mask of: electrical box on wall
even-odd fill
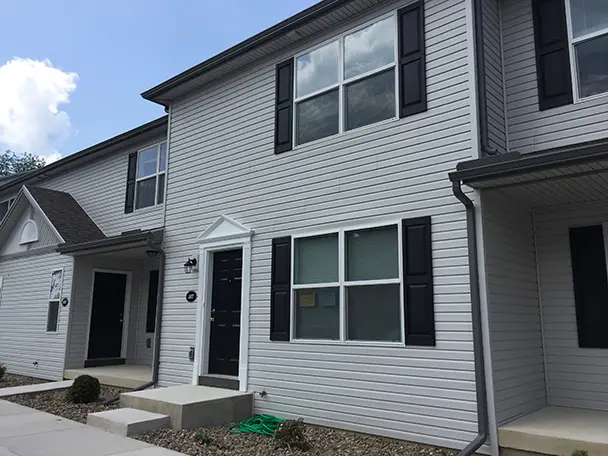
[[[190,361],[194,361],[195,355],[195,349],[194,347],[190,347],[189,352],[189,359]]]

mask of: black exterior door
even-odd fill
[[[238,376],[239,359],[242,267],[242,249],[214,253],[213,270],[210,333],[209,364],[208,373],[213,374],[218,374],[234,376]]]
[[[88,359],[117,359],[121,357],[122,338],[127,277],[125,274],[101,272],[95,272],[92,305],[88,352]]]

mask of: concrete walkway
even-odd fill
[[[14,387],[0,388],[0,398],[15,395],[41,392],[61,389],[65,389],[69,388],[72,384],[74,380],[64,380],[66,381],[51,382],[29,385],[18,386]]]
[[[178,456],[182,454],[132,439],[120,436],[101,430],[16,404],[0,400],[0,456],[108,456],[112,455],[123,456]]]

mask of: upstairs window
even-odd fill
[[[571,46],[574,65],[574,79],[577,83],[579,99],[601,94],[608,93],[608,2],[604,0],[565,0],[569,13],[569,22]]]
[[[364,126],[397,117],[396,61],[397,57],[395,13],[355,30],[343,34],[336,39],[296,56],[294,89],[295,95],[294,103],[295,137],[296,144],[302,144]]]
[[[139,151],[137,158],[137,166],[135,192],[135,209],[140,209],[164,203],[166,171],[167,153],[166,141]]]

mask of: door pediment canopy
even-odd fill
[[[225,215],[222,215],[201,234],[197,238],[197,242],[200,244],[237,239],[249,239],[253,234],[253,230],[239,223]]]

